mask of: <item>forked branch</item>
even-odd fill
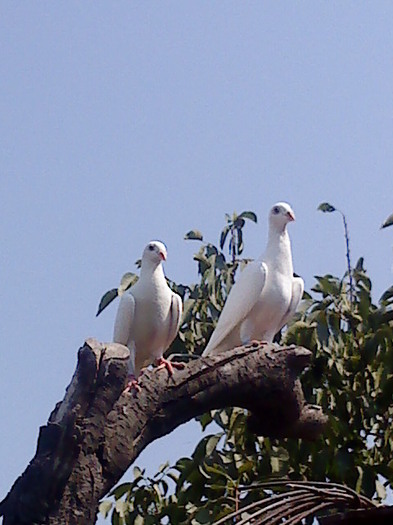
[[[127,373],[128,350],[124,346],[112,343],[103,345],[90,338],[79,351],[77,368],[63,401],[57,405],[45,426],[41,427],[35,456],[23,474],[18,478],[7,497],[0,505],[0,515],[4,515],[4,525],[18,525],[30,523],[84,525],[95,523],[98,502],[117,482],[146,446],[189,420],[210,410],[234,406],[246,408],[250,411],[249,428],[258,434],[273,437],[300,437],[313,440],[321,433],[327,419],[318,408],[305,403],[298,377],[311,358],[311,352],[301,347],[278,348],[269,344],[258,343],[237,348],[218,356],[195,359],[169,378],[166,370],[147,370],[140,379],[141,391],[135,395],[122,393]]]

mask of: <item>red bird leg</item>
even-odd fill
[[[126,387],[123,392],[123,394],[126,393],[133,391],[135,392],[139,392],[141,391],[141,387],[138,382],[138,379],[133,374],[129,374],[127,378],[127,383]]]
[[[185,365],[185,364],[180,362],[170,361],[164,358],[165,357],[161,357],[156,359],[156,363],[158,366],[157,370],[159,370],[165,368],[167,369],[170,376],[174,374],[174,369],[184,369]]]

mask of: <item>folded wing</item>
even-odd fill
[[[180,296],[172,292],[172,298],[170,310],[170,321],[168,333],[168,338],[165,349],[167,349],[175,338],[177,334],[180,327],[182,314],[182,301]]]
[[[233,286],[226,301],[217,325],[206,348],[203,353],[204,356],[214,352],[214,349],[221,344],[230,333],[245,319],[260,297],[267,277],[268,270],[266,264],[261,261],[253,261],[246,266]]]
[[[130,292],[125,292],[121,297],[115,321],[114,330],[114,334],[113,338],[114,342],[122,344],[126,346],[128,343],[133,332],[133,326],[135,307],[135,302],[134,298]]]
[[[294,277],[292,283],[292,295],[290,304],[286,313],[281,321],[280,325],[277,331],[278,331],[291,319],[295,312],[302,298],[304,289],[304,282],[302,278],[298,277]]]

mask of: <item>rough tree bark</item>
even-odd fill
[[[113,343],[104,345],[90,338],[79,351],[77,368],[63,401],[57,404],[46,425],[41,427],[35,456],[21,476],[17,479],[5,500],[0,505],[4,525],[40,524],[59,525],[86,525],[95,523],[99,501],[116,483],[145,447],[154,440],[170,432],[181,424],[209,410],[231,406],[243,407],[250,411],[249,426],[257,434],[274,437],[301,437],[314,440],[321,432],[327,420],[319,408],[305,403],[298,376],[310,360],[311,352],[301,347],[280,348],[261,343],[240,347],[219,356],[196,359],[169,378],[166,370],[150,370],[145,372],[140,381],[142,389],[137,395],[122,394],[127,372],[128,348]]]

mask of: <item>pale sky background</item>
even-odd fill
[[[89,335],[105,341],[111,338],[116,306],[112,305],[99,318],[94,318],[101,294],[116,285],[124,271],[135,270],[134,262],[150,239],[162,239],[168,246],[167,276],[178,282],[189,283],[196,280],[196,264],[191,258],[198,244],[182,240],[185,232],[198,227],[210,241],[217,242],[226,212],[253,210],[258,214],[258,224],[245,227],[246,256],[257,256],[264,250],[267,211],[278,199],[291,202],[298,220],[290,226],[295,268],[311,289],[316,274],[332,273],[341,276],[345,270],[345,247],[340,216],[316,212],[319,202],[328,201],[345,211],[349,222],[353,262],[363,254],[374,285],[375,299],[392,283],[393,229],[379,230],[380,224],[393,210],[393,3],[389,1],[137,1],[1,1],[0,6],[1,248],[1,307],[0,415],[2,424],[0,446],[0,499],[34,455],[38,430],[62,396],[75,368],[77,349]],[[154,470],[160,462],[190,453],[201,436],[197,425],[190,425],[165,442],[151,446],[136,463]]]

